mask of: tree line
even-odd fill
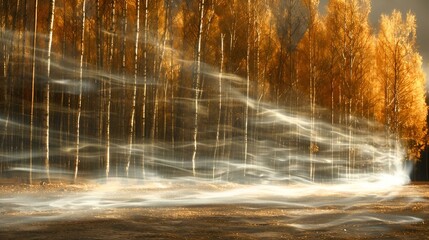
[[[310,141],[288,140],[282,145],[304,145],[310,159],[318,159],[315,123],[322,120],[333,125],[341,125],[348,129],[349,149],[343,158],[353,159],[352,139],[355,129],[363,128],[363,119],[380,123],[369,127],[385,132],[386,144],[393,140],[405,146],[407,159],[417,159],[426,142],[425,78],[416,40],[416,20],[413,14],[394,11],[389,15],[382,15],[378,26],[371,26],[368,21],[371,8],[371,0],[329,0],[325,16],[320,14],[318,0],[114,0],[1,0],[0,41],[2,152],[1,170],[5,171],[12,166],[27,166],[30,183],[38,165],[44,167],[40,170],[49,181],[52,168],[71,170],[76,181],[79,171],[102,171],[105,176],[145,176],[147,168],[161,168],[169,163],[154,164],[153,152],[162,152],[162,156],[189,166],[191,176],[201,174],[200,158],[211,156],[215,161],[234,158],[251,165],[253,150],[250,143],[261,135],[252,124],[261,113],[258,103],[270,103],[272,107],[288,109],[291,114],[304,114],[312,123]],[[202,143],[211,138],[210,144]],[[239,147],[232,144],[239,141]]]

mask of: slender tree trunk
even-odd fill
[[[0,51],[0,58],[2,61],[0,68],[1,66],[2,77],[5,78],[6,66],[5,58],[6,50],[6,41],[3,40],[6,38],[6,26],[5,26],[7,15],[5,11],[4,10],[1,12],[0,17],[0,39],[2,39],[2,43],[0,45],[1,50]],[[8,8],[3,5],[7,3],[5,1],[1,1],[0,4],[0,6],[3,8],[1,9],[6,9]],[[6,89],[3,91],[6,92]]]
[[[134,73],[133,92],[132,99],[131,114],[129,127],[129,140],[128,138],[129,146],[129,150],[127,163],[126,168],[126,172],[127,178],[129,175],[129,168],[131,160],[132,155],[133,141],[134,134],[135,116],[136,105],[137,85],[138,63],[138,49],[139,43],[140,23],[139,25],[140,19],[140,0],[136,0],[136,31],[135,35],[134,58]],[[142,163],[143,173],[143,177],[144,175],[144,159]]]
[[[147,96],[147,82],[148,50],[148,45],[149,23],[148,19],[149,15],[149,11],[148,9],[149,0],[145,0],[144,5],[144,26],[143,33],[144,31],[143,41],[143,88],[142,111],[142,130],[141,136],[142,134],[142,142],[145,143],[146,133],[146,116],[147,100],[146,102]],[[142,163],[141,161],[142,169],[142,174],[145,179],[145,151],[142,154]],[[138,45],[136,42],[136,51],[138,51]],[[137,70],[137,64],[135,67],[135,73]],[[135,61],[137,61],[137,54],[135,57]],[[139,5],[138,6],[140,9],[140,1],[138,1]],[[139,27],[139,19],[137,23]],[[135,34],[139,34],[138,32]]]
[[[102,64],[102,41],[101,43],[102,35],[102,22],[100,14],[100,0],[96,0],[96,49],[96,65],[97,75],[101,77],[100,86],[101,88],[99,92],[99,97],[98,126],[98,138],[100,146],[102,143],[103,134],[104,120],[104,112],[105,90],[105,83],[101,73],[99,72],[103,69]],[[107,162],[107,159],[104,160]]]
[[[217,121],[216,138],[214,153],[213,173],[212,174],[213,180],[215,179],[215,175],[217,164],[218,153],[218,149],[220,144],[220,129],[221,125],[222,109],[222,96],[223,98],[222,91],[222,80],[223,74],[224,54],[224,40],[225,34],[221,33],[220,40],[222,41],[220,42],[221,48],[221,55],[219,71],[218,82],[218,92],[219,90],[218,97],[219,97],[218,104],[218,117]]]
[[[82,16],[81,39],[80,43],[81,47],[80,60],[80,69],[79,82],[80,80],[79,86],[78,107],[77,115],[76,128],[76,151],[75,162],[74,179],[74,183],[75,181],[76,183],[79,165],[80,139],[80,123],[81,121],[82,103],[83,71],[84,49],[85,32],[86,12],[86,0],[83,0],[82,5]]]
[[[24,0],[23,4],[22,21],[22,29],[23,27],[21,38],[22,42],[21,55],[20,61],[22,65],[21,64],[20,79],[24,79],[26,60],[25,55],[27,47],[27,40],[26,42],[27,34],[27,0]],[[22,151],[24,150],[24,146],[26,146],[25,140],[27,136],[24,134],[26,134],[25,129],[29,126],[25,124],[25,119],[27,114],[25,113],[26,105],[26,98],[22,97],[21,100],[21,125],[20,129],[21,135],[21,145],[20,150]],[[21,85],[22,89],[21,92],[22,96],[24,96],[25,96],[24,91],[24,84],[26,85],[23,80],[22,82],[21,80]]]
[[[97,25],[96,34],[96,45],[97,49],[96,54],[96,58],[97,70],[103,69],[102,68],[102,39],[101,41],[102,35],[102,19],[100,13],[100,0],[96,0],[96,27]]]
[[[55,11],[55,0],[50,0],[49,16],[48,25],[49,23],[48,38],[48,49],[47,54],[48,52],[47,61],[47,77],[50,78],[51,64],[51,55],[53,32],[54,21]]]
[[[8,11],[5,9],[9,9],[9,1],[3,1],[2,4],[4,11],[0,16],[1,20],[1,30],[0,35],[1,39],[5,39],[5,41],[2,41],[0,55],[2,59],[2,74],[3,78],[7,80],[6,83],[8,82],[7,77],[8,68],[9,56],[10,52],[9,54],[7,47],[7,39],[8,39],[10,34],[11,34],[9,30],[7,33],[6,29],[8,29],[9,17]],[[7,96],[8,92],[7,83],[5,87],[4,85],[4,94],[3,92],[5,99],[3,100],[7,101]]]
[[[160,75],[165,52],[166,48],[167,40],[172,41],[170,28],[171,22],[170,23],[171,17],[171,0],[166,0],[168,1],[165,1],[166,6],[165,7],[165,19],[163,44],[160,64],[159,65],[159,75]],[[169,85],[170,83],[168,78],[168,74],[164,74],[164,84],[163,115],[163,141],[166,141],[167,133],[167,111],[168,91]],[[167,72],[167,68],[166,71],[164,72]]]
[[[160,85],[162,85],[160,76],[161,72],[162,60],[165,48],[165,34],[166,32],[164,28],[164,31],[161,49],[161,53],[159,53],[160,49],[159,44],[156,44],[155,49],[155,56],[158,56],[153,58],[153,73],[156,83],[153,87],[153,103],[154,101],[153,108],[152,121],[150,135],[152,143],[152,147],[154,147],[156,139],[158,135],[159,121],[157,121],[159,116],[158,117],[159,111],[159,91]],[[157,13],[155,17],[154,29],[159,29],[159,18]],[[155,31],[155,37],[154,42],[158,43],[158,31]],[[155,2],[155,9],[158,9],[158,2]],[[152,154],[155,154],[155,149],[153,149]]]
[[[262,80],[260,76],[259,65],[260,67],[260,39],[261,31],[259,23],[259,12],[260,4],[259,2],[255,2],[252,7],[253,20],[254,38],[252,46],[254,50],[253,57],[254,55],[253,62],[254,69],[255,89],[254,95],[257,102],[255,108],[256,119],[258,118],[260,110],[260,102],[263,95],[258,93],[263,92],[260,88]],[[254,141],[257,142],[258,140],[258,135],[257,126],[256,124],[252,126],[251,133],[252,131]],[[254,149],[255,155],[258,155],[258,150]]]
[[[52,45],[53,29],[55,10],[55,0],[50,0],[49,17],[48,23],[49,25],[48,35],[47,56],[47,79],[45,85],[45,123],[44,130],[45,134],[44,138],[45,144],[45,161],[44,161],[47,180],[50,184],[49,155],[49,150],[50,146],[49,142],[50,132],[50,83],[51,61],[51,53]]]
[[[330,95],[331,101],[331,125],[331,139],[330,143],[331,147],[331,172],[332,180],[333,182],[335,177],[334,168],[335,164],[334,159],[334,150],[336,150],[336,146],[334,144],[334,130],[335,116],[334,112],[335,102],[335,91],[334,87],[335,85],[333,76],[331,76],[330,81],[330,89],[331,97]]]
[[[244,175],[246,175],[247,168],[248,154],[248,131],[249,117],[249,113],[250,81],[250,61],[251,39],[251,0],[248,0],[247,5],[248,22],[247,25],[247,36],[246,69],[246,97],[245,118],[244,140]]]
[[[112,9],[111,16],[112,22],[110,35],[111,37],[110,41],[109,62],[109,80],[107,88],[107,105],[106,128],[106,170],[105,174],[107,179],[109,177],[110,167],[110,131],[111,125],[110,127],[111,119],[111,107],[112,95],[111,78],[113,67],[113,61],[114,45],[116,22],[116,0],[112,0]]]
[[[121,112],[121,116],[126,116],[126,106],[127,104],[125,99],[127,99],[127,92],[126,75],[127,71],[126,67],[127,51],[126,53],[127,45],[127,40],[128,22],[127,18],[128,14],[128,4],[127,0],[123,0],[124,8],[122,14],[122,18],[124,22],[123,27],[123,33],[122,50],[121,48],[122,54],[122,91]],[[123,134],[125,138],[127,134],[127,132],[125,124],[121,124],[120,129],[121,134]]]
[[[24,0],[23,7],[24,5],[23,12],[23,16],[22,23],[23,27],[22,38],[22,47],[23,45],[21,52],[21,60],[20,60],[22,64],[21,69],[21,78],[23,79],[25,75],[26,71],[26,55],[25,55],[27,47],[27,5],[27,0]]]
[[[72,130],[74,111],[72,111],[72,94],[68,94],[67,105],[68,110],[67,121],[67,139],[70,141],[74,141],[70,138],[75,137],[74,142],[75,140],[75,148],[77,139],[75,135],[72,134]],[[77,19],[79,18],[78,13],[78,9],[76,8],[72,8],[72,30],[73,28],[72,35],[72,39],[77,41],[78,37],[78,31],[79,27],[78,26]],[[72,48],[73,64],[73,76],[75,80],[79,80],[79,77],[75,75],[79,73],[77,67],[78,65],[77,60],[78,52],[78,48],[76,48],[74,43]],[[72,171],[75,166],[73,161],[76,160],[76,155],[77,148],[75,151],[75,155],[70,157],[68,161],[68,166],[71,171]],[[77,1],[73,1],[75,2],[73,3],[77,5]],[[77,129],[75,129],[74,128],[75,134]],[[71,158],[74,157],[75,159]]]
[[[310,179],[314,181],[315,177],[315,170],[316,168],[314,160],[314,154],[318,152],[318,148],[316,140],[317,132],[315,128],[316,108],[316,95],[317,91],[316,80],[314,69],[318,67],[315,59],[316,55],[317,44],[316,40],[314,36],[317,34],[316,27],[316,18],[318,3],[313,3],[315,1],[311,0],[306,2],[309,13],[309,24],[307,33],[308,35],[308,63],[309,85],[309,89],[310,97],[309,95],[310,105],[311,126],[310,129],[310,144],[309,148],[310,160]]]
[[[122,62],[121,68],[122,76],[125,77],[126,69],[126,56],[127,36],[128,22],[127,18],[128,10],[128,5],[127,0],[125,0],[123,1],[124,7],[122,14],[123,27],[122,31],[123,39],[121,48]]]
[[[224,108],[225,118],[225,124],[223,124],[223,144],[224,146],[222,150],[222,154],[223,158],[228,159],[227,167],[226,180],[230,179],[229,178],[230,168],[230,162],[232,150],[232,139],[234,134],[233,129],[234,100],[231,96],[232,90],[232,84],[228,84],[228,86],[225,92],[225,104]],[[234,18],[229,29],[229,43],[228,56],[232,57],[234,53],[236,45],[237,39],[237,23],[235,19]],[[236,17],[236,1],[232,0],[231,7],[232,12],[230,13]],[[234,71],[232,69],[233,66],[230,64],[226,64],[226,72]]]
[[[65,111],[61,111],[59,115],[60,120],[59,131],[59,145],[62,150],[65,146],[64,147],[64,142],[68,142],[69,141],[64,141],[64,135],[66,135],[66,132],[64,128],[64,117]],[[61,54],[61,64],[64,65],[66,64],[66,31],[62,32]],[[60,106],[63,107],[64,105],[66,92],[62,90],[61,95]],[[64,155],[60,156],[60,164],[63,164],[63,161],[67,158],[65,157],[66,153]],[[61,75],[62,79],[65,79],[65,75],[66,75],[64,71],[61,71]],[[63,11],[63,18],[66,22],[67,16],[66,18],[66,13],[67,12]],[[62,4],[62,8],[66,10],[66,4],[64,1]],[[64,24],[63,28],[66,28],[66,25]]]
[[[316,143],[314,142],[315,138],[314,128],[315,120],[315,92],[316,90],[313,75],[313,49],[312,34],[313,26],[310,25],[308,32],[309,40],[309,75],[310,97],[310,101],[311,119],[310,140],[310,145],[309,149],[310,155],[310,179],[314,181],[314,166],[313,160],[314,162],[313,156],[316,151]]]
[[[168,7],[169,15],[169,31],[170,37],[169,41],[170,53],[169,65],[170,73],[170,94],[171,117],[171,140],[172,158],[175,159],[175,129],[176,125],[175,116],[176,118],[175,109],[175,92],[174,71],[174,67],[173,63],[174,59],[173,42],[174,37],[173,36],[173,11],[172,13],[173,0],[169,0],[169,9]]]
[[[196,176],[196,166],[195,164],[198,147],[198,128],[199,106],[200,87],[201,69],[201,54],[202,42],[204,18],[204,8],[205,4],[204,0],[200,0],[199,9],[200,7],[199,26],[197,43],[196,54],[196,58],[195,63],[196,65],[194,75],[194,110],[195,108],[194,117],[194,132],[193,136],[194,144],[194,148],[192,158],[192,168],[193,176]]]
[[[31,100],[30,121],[30,131],[29,154],[29,184],[32,184],[32,178],[33,158],[33,143],[34,121],[34,110],[35,88],[35,81],[36,61],[36,57],[37,37],[37,33],[38,11],[38,0],[35,0],[34,13],[34,23],[33,44],[32,69],[31,95]]]
[[[145,0],[144,13],[144,24],[143,51],[143,88],[142,119],[142,139],[144,140],[146,136],[146,108],[147,88],[147,78],[148,50],[148,34],[149,30],[148,19],[149,16],[148,5],[149,0]]]
[[[20,40],[16,45],[17,24],[19,17],[19,11],[21,3],[19,0],[17,0],[15,4],[15,9],[14,13],[12,17],[12,24],[10,32],[5,39],[3,37],[1,33],[0,36],[4,45],[4,53],[5,58],[4,69],[4,76],[6,81],[5,88],[5,105],[6,117],[4,127],[4,131],[2,137],[1,149],[5,149],[3,147],[5,142],[5,138],[9,138],[10,143],[14,141],[14,134],[8,135],[11,110],[11,105],[13,100],[13,96],[15,81],[15,74],[13,74],[15,62],[18,62],[15,59],[15,46],[18,45],[17,48],[19,51],[19,44]],[[2,29],[3,32],[6,29]]]
[[[353,101],[352,97],[349,101],[348,112],[348,128],[349,132],[348,141],[348,145],[349,151],[348,150],[349,157],[348,155],[349,161],[349,175],[353,174],[354,166],[354,157],[353,136],[353,132],[352,113]]]

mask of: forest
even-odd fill
[[[396,11],[380,17],[379,26],[370,26],[368,19],[371,9],[371,0],[329,0],[325,15],[320,13],[318,0],[24,0],[0,0],[0,11],[0,132],[0,177],[18,176],[30,184],[35,178],[45,181],[66,176],[76,182],[81,177],[115,177],[120,176],[146,178],[159,174],[234,179],[234,168],[243,174],[261,176],[260,158],[280,170],[279,175],[290,175],[301,158],[305,158],[307,178],[316,182],[328,175],[332,178],[368,170],[366,166],[375,152],[398,143],[405,149],[403,158],[416,162],[427,142],[425,90],[426,81],[416,40],[416,20],[414,14]],[[375,132],[383,134],[381,138],[369,138]],[[342,167],[332,168],[326,173],[327,165]],[[370,141],[378,150],[367,147]]]

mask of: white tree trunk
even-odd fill
[[[246,175],[248,156],[248,135],[249,113],[249,106],[250,78],[250,55],[251,41],[250,37],[251,29],[251,0],[248,0],[247,7],[248,18],[247,35],[247,43],[246,64],[246,97],[245,118],[244,140],[244,175]]]
[[[195,166],[196,156],[198,148],[198,127],[199,105],[200,88],[201,62],[201,52],[202,44],[204,17],[204,8],[205,4],[204,0],[200,0],[200,12],[199,25],[197,45],[196,56],[195,64],[196,64],[194,75],[194,105],[195,109],[194,116],[194,132],[193,136],[194,144],[194,148],[192,158],[192,168],[193,176],[196,176],[196,171]]]
[[[47,78],[45,88],[45,123],[44,130],[45,134],[44,138],[45,144],[45,161],[44,161],[47,180],[50,184],[49,161],[49,141],[50,123],[49,125],[50,119],[50,82],[51,60],[51,51],[52,47],[53,27],[54,22],[55,4],[55,0],[50,0],[49,18],[48,23],[49,23],[47,53]]]
[[[129,175],[129,169],[132,155],[133,141],[134,134],[135,116],[136,105],[137,85],[138,63],[138,51],[139,41],[140,23],[139,25],[140,19],[140,0],[136,0],[136,32],[135,36],[134,57],[134,75],[133,90],[132,101],[130,121],[129,128],[130,126],[129,133],[129,140],[128,138],[129,146],[129,150],[127,163],[126,168],[126,172],[127,178]],[[143,166],[143,174],[144,172],[144,162],[142,162]]]
[[[107,90],[107,103],[106,136],[106,166],[105,173],[107,179],[109,177],[110,165],[110,134],[111,110],[112,90],[111,83],[111,79],[109,75],[109,80]],[[116,0],[113,0],[112,3],[111,16],[112,22],[110,35],[111,37],[110,41],[109,62],[109,67],[110,75],[112,74],[113,66],[114,41],[115,37],[116,17]]]
[[[142,115],[142,135],[143,139],[145,138],[146,134],[146,108],[147,88],[147,60],[148,40],[148,30],[149,32],[148,18],[149,14],[148,9],[148,0],[145,0],[144,15],[144,26],[143,47],[143,94]]]
[[[219,90],[218,88],[219,93],[218,98],[219,96],[218,111],[217,127],[216,134],[216,141],[214,153],[214,157],[213,170],[212,176],[213,180],[215,178],[215,174],[217,162],[217,157],[218,150],[220,143],[219,144],[220,134],[221,119],[222,113],[222,80],[223,74],[224,54],[224,40],[225,34],[221,33],[221,55],[219,73],[218,80],[218,84]]]
[[[83,71],[84,49],[85,32],[86,12],[86,0],[83,0],[82,5],[82,14],[81,41],[80,46],[81,44],[80,63],[79,86],[78,107],[77,115],[76,128],[76,147],[75,145],[76,151],[75,162],[74,179],[74,183],[75,181],[76,183],[79,166],[80,138],[80,124],[82,108],[82,97],[83,75]]]

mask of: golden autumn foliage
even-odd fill
[[[382,15],[380,23],[380,30],[377,41],[377,51],[376,55],[377,63],[377,75],[381,85],[380,94],[383,105],[380,114],[380,121],[387,126],[389,134],[397,134],[399,138],[405,142],[409,150],[408,154],[410,158],[418,158],[420,150],[425,146],[426,124],[426,116],[427,108],[425,102],[425,78],[422,67],[422,59],[417,49],[416,42],[416,29],[415,16],[409,12],[403,20],[401,12],[395,11],[390,16]]]
[[[109,133],[114,138],[127,138],[132,93],[136,86],[135,125],[132,137],[185,143],[193,138],[194,125],[209,129],[218,124],[231,125],[223,134],[231,138],[239,134],[246,121],[245,109],[227,94],[223,95],[225,114],[218,113],[218,75],[222,68],[223,77],[229,81],[224,89],[235,87],[244,93],[246,86],[245,79],[249,79],[249,93],[251,98],[272,103],[279,107],[305,109],[312,118],[359,129],[361,119],[379,122],[388,137],[393,137],[408,147],[408,158],[413,159],[419,158],[419,152],[426,144],[426,119],[425,88],[426,78],[422,69],[422,58],[418,52],[415,16],[410,12],[404,17],[396,10],[390,15],[383,15],[377,28],[370,26],[368,19],[371,9],[371,0],[330,0],[325,17],[319,14],[319,0],[207,0],[203,1],[117,0],[86,1],[86,14],[83,66],[87,75],[85,80],[89,87],[83,91],[83,127],[86,134],[101,139],[105,138],[107,125],[118,126]],[[1,103],[12,102],[9,92],[17,93],[13,100],[23,98],[14,108],[26,110],[31,95],[26,80],[30,78],[33,10],[34,1],[3,1],[0,16],[1,31],[0,70],[4,84],[0,85]],[[52,79],[78,80],[82,29],[82,0],[56,0],[52,45]],[[57,130],[71,132],[77,101],[75,89],[52,84],[51,100],[53,108],[69,109],[67,113],[60,111],[52,112],[51,117]],[[49,5],[47,0],[40,0],[39,8],[37,53],[39,58],[45,58],[47,45]],[[198,121],[189,120],[185,116],[193,116],[193,97],[200,106]],[[136,11],[137,1],[140,5],[140,33],[136,41],[137,17]],[[112,119],[106,122],[108,104],[111,90]],[[42,102],[43,89],[36,88],[36,102]],[[201,138],[212,136],[214,131],[199,132]],[[45,68],[45,62],[41,60],[35,65],[38,70]]]

